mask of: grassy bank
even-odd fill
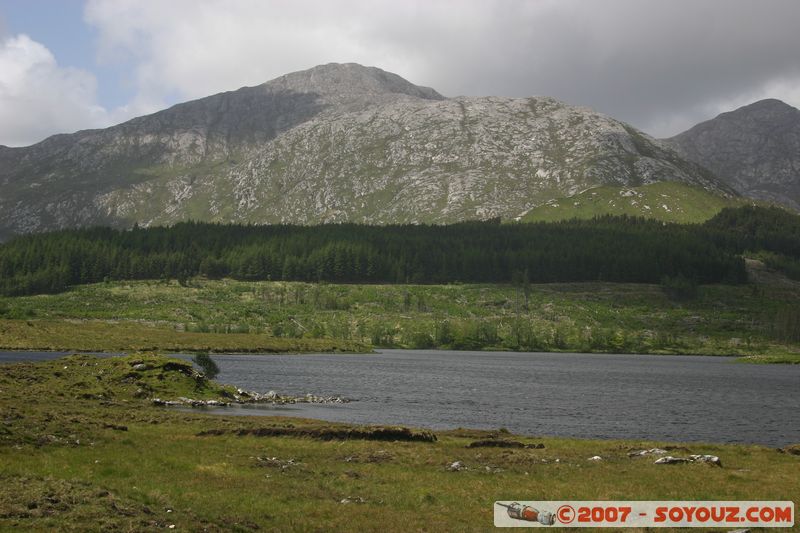
[[[596,283],[526,285],[349,285],[193,279],[184,287],[175,282],[119,282],[80,286],[61,294],[0,299],[0,346],[7,348],[32,348],[110,350],[311,351],[361,351],[367,345],[382,347],[732,355],[791,358],[800,354],[800,293],[797,283],[764,275],[757,284],[735,286],[717,285],[700,286],[693,300],[673,301],[659,285]]]
[[[754,355],[752,356],[746,356],[738,359],[739,362],[751,364],[800,364],[800,355]]]
[[[253,333],[227,334],[223,333],[178,331],[170,324],[137,321],[67,320],[8,320],[0,319],[0,349],[19,350],[114,352],[142,351],[149,350],[167,352],[286,353],[344,352],[366,352],[371,350],[368,344],[350,340],[323,338],[289,338]]]
[[[152,530],[175,525],[177,530],[244,531],[259,529],[287,531],[398,531],[419,530],[486,531],[492,524],[492,501],[499,499],[553,499],[800,500],[800,457],[765,447],[704,444],[673,445],[670,454],[707,453],[721,457],[723,468],[704,464],[654,465],[652,457],[629,458],[628,451],[668,445],[664,443],[633,441],[599,441],[520,437],[501,432],[461,430],[437,433],[435,442],[371,440],[369,431],[361,431],[362,438],[341,438],[348,426],[297,419],[248,417],[218,417],[151,406],[150,397],[224,398],[224,389],[192,373],[185,363],[147,356],[100,360],[86,355],[43,363],[6,365],[0,374],[0,530]],[[544,448],[466,447],[478,440],[511,440]],[[285,430],[283,436],[255,436],[260,429]],[[447,466],[459,460],[467,469],[452,472]],[[604,460],[588,461],[597,454]],[[295,436],[302,429],[308,436]]]

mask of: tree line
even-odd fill
[[[335,224],[314,226],[274,225],[267,226],[186,222],[171,226],[120,230],[103,227],[67,230],[22,236],[0,245],[0,294],[13,295],[59,292],[72,285],[113,280],[156,279],[186,279],[199,275],[211,278],[230,277],[241,280],[269,280],[377,283],[528,282],[532,283],[590,281],[657,283],[666,278],[683,278],[698,283],[739,283],[747,280],[741,253],[747,250],[764,250],[790,258],[800,258],[800,218],[779,209],[745,207],[725,210],[703,225],[666,224],[641,218],[605,216],[590,220],[524,224],[500,224],[498,220],[440,225],[401,225],[373,226],[353,224]]]

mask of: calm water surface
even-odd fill
[[[758,443],[776,446],[800,442],[800,365],[746,365],[714,357],[385,350],[371,355],[213,355],[221,370],[217,380],[260,392],[272,390],[285,394],[337,395],[358,400],[348,404],[272,406],[221,409],[215,412],[231,414],[298,416],[356,423],[400,424],[439,429],[462,427],[477,428],[507,428],[514,433],[589,438],[636,438],[662,440]],[[29,353],[0,354],[0,362],[18,359],[50,358],[54,355]]]

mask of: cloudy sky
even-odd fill
[[[357,62],[395,72],[417,84],[432,86],[445,95],[550,95],[570,103],[588,106],[628,122],[656,136],[668,136],[721,112],[766,97],[776,97],[800,108],[800,0],[315,0],[0,0],[0,145],[27,145],[54,133],[109,125],[186,100],[263,82],[283,74],[328,62]]]

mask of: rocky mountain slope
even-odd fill
[[[18,233],[95,224],[119,226],[167,224],[182,220],[309,223],[339,221],[378,223],[401,222],[444,222],[489,217],[519,218],[536,206],[601,185],[632,186],[671,180],[703,188],[717,195],[732,196],[736,193],[699,165],[685,160],[668,146],[623,123],[588,109],[571,106],[547,97],[516,98],[448,98],[379,69],[352,64],[330,64],[283,76],[266,83],[189,102],[109,128],[54,136],[28,148],[0,148],[0,239]]]
[[[722,114],[666,141],[687,158],[706,167],[740,193],[748,197],[779,203],[800,211],[800,110],[774,99],[766,99]]]

